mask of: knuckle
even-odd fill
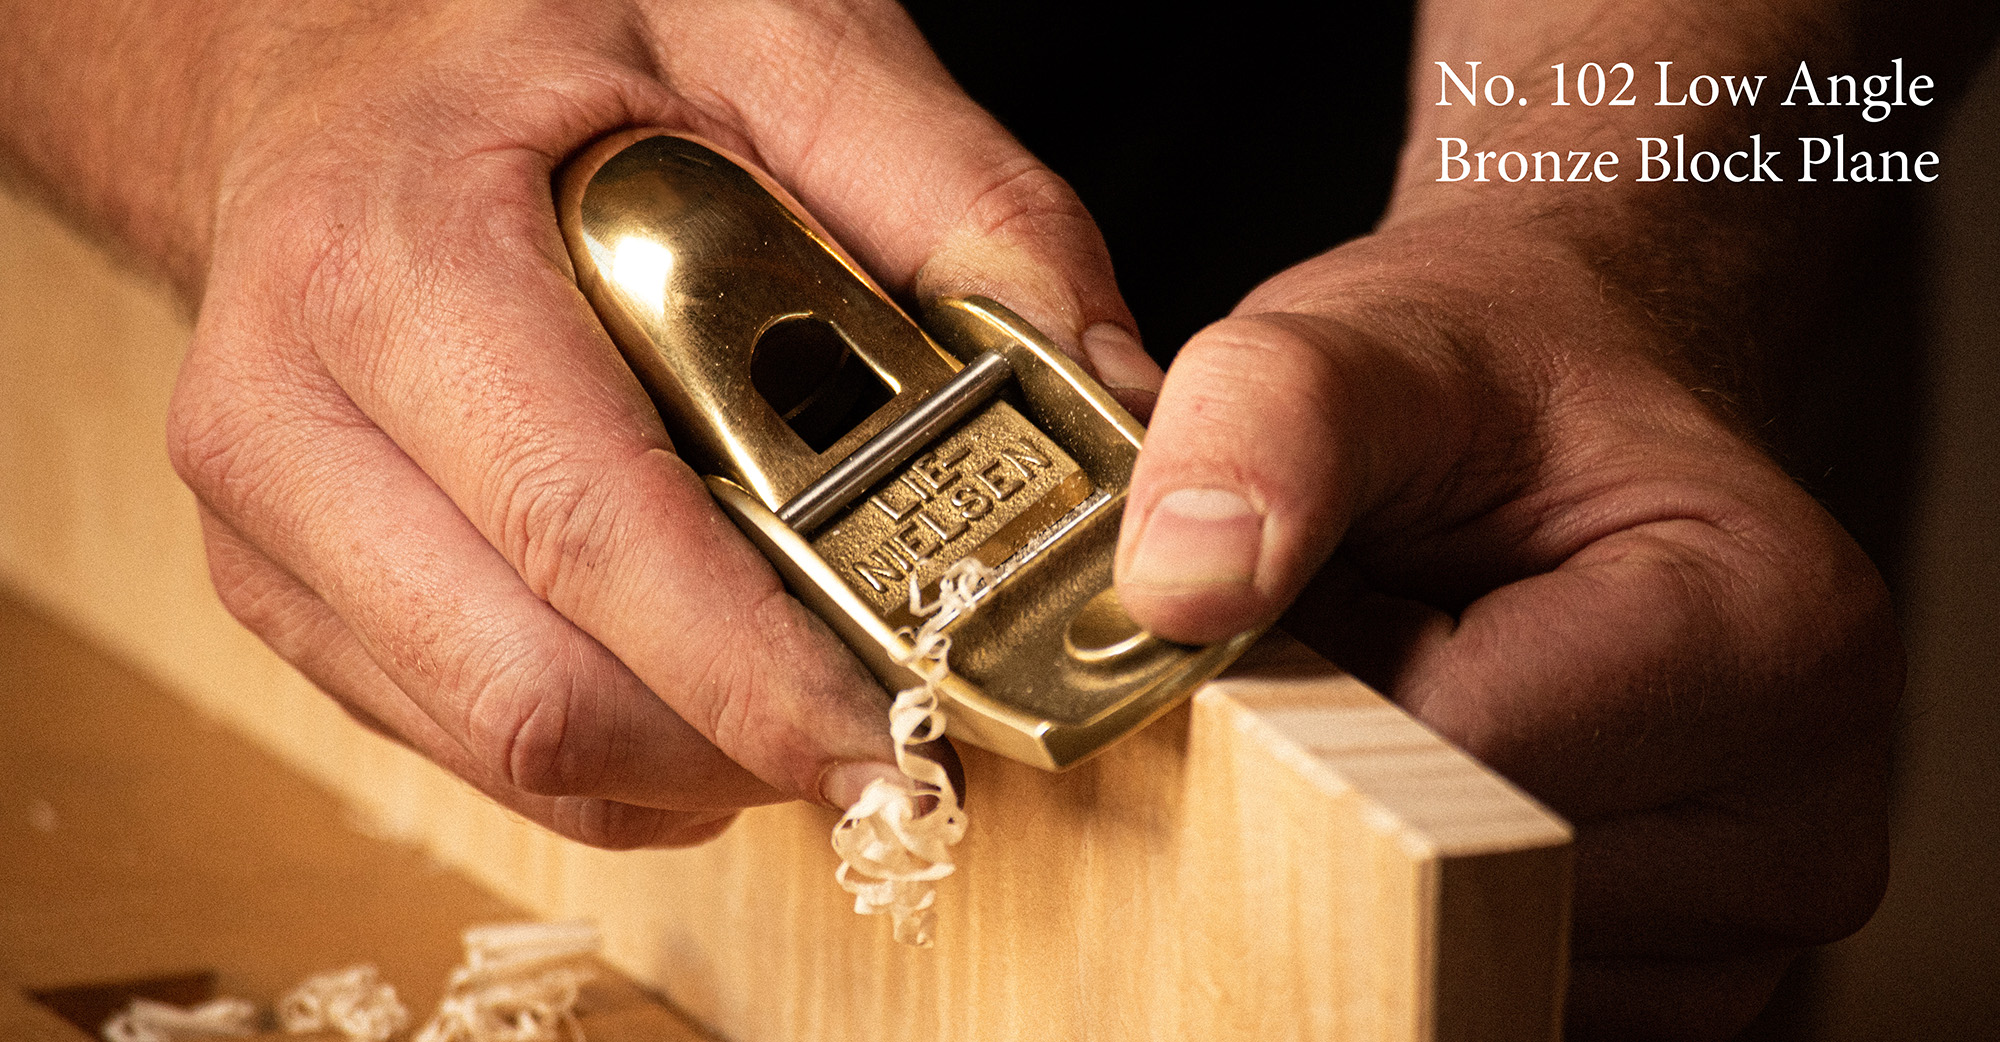
[[[648,846],[657,836],[668,813],[602,799],[584,799],[570,802],[567,832],[586,845],[611,850],[630,850]]]
[[[733,756],[760,737],[761,670],[749,642],[724,635],[706,642],[711,652],[704,661],[695,688],[702,702],[701,727],[714,744]],[[753,610],[751,617],[755,619],[762,611]]]
[[[921,298],[970,293],[999,297],[1075,351],[1074,340],[1090,322],[1127,314],[1117,291],[1109,254],[1096,223],[1067,183],[997,131],[992,141],[971,145],[962,159],[938,180],[958,185],[958,194],[937,209],[945,223],[926,226],[922,234],[936,238],[907,280]]]
[[[229,380],[214,371],[216,367],[199,344],[190,354],[169,407],[165,441],[170,463],[181,480],[204,501],[225,508],[242,498],[241,492],[250,473],[257,469],[249,463],[259,421],[248,401]]]
[[[559,449],[536,439],[518,448],[498,481],[500,510],[498,522],[501,549],[536,595],[554,603],[578,595],[589,578],[600,573],[623,540],[626,524],[621,506],[620,483],[574,465]]]
[[[1816,511],[1810,516],[1766,522],[1781,532],[1752,544],[1755,558],[1724,596],[1761,650],[1759,671],[1769,680],[1762,704],[1797,755],[1817,759],[1848,756],[1861,749],[1872,755],[1885,749],[1893,733],[1892,718],[1905,686],[1906,657],[1887,588],[1876,568],[1832,521]]]
[[[582,796],[591,792],[589,772],[572,753],[569,731],[569,716],[564,698],[543,696],[530,700],[526,712],[513,712],[512,726],[489,730],[490,738],[480,743],[517,789],[539,796]]]
[[[1033,240],[1051,238],[1062,241],[1086,230],[1095,242],[1096,228],[1081,201],[1065,180],[1025,152],[993,164],[966,208],[967,220],[979,235],[992,237],[1005,236]]]
[[[1867,708],[1878,714],[1890,712],[1903,691],[1907,656],[1896,623],[1889,593],[1877,570],[1864,559],[1859,559],[1835,570],[1826,595],[1820,598],[1822,620],[1822,645],[1832,652],[1834,661],[1821,669],[1823,673],[1852,678],[1869,695]]]
[[[316,168],[334,161],[317,157],[290,161],[254,176],[230,201],[218,236],[225,249],[218,259],[219,275],[234,307],[247,310],[279,336],[306,343],[338,342],[340,332],[356,328],[361,308],[386,269],[370,241],[375,225],[362,187],[349,182],[350,174]]]
[[[302,519],[313,517],[343,492],[374,446],[367,435],[374,428],[324,373],[283,357],[230,356],[233,346],[198,337],[185,363],[170,403],[165,431],[168,461],[178,476],[213,516],[278,558],[284,548],[298,549]]]
[[[794,676],[809,674],[813,666],[804,660],[781,663],[773,660],[770,641],[797,630],[797,607],[774,578],[762,591],[753,591],[740,609],[716,620],[714,635],[697,642],[709,650],[701,662],[691,693],[698,706],[696,724],[716,747],[759,774],[801,747],[807,740],[796,728],[796,717],[819,693],[799,690]],[[811,792],[811,779],[766,779],[800,792]],[[745,639],[747,634],[759,634],[761,639]],[[802,763],[812,757],[794,757]]]
[[[738,15],[749,21],[766,27],[766,37],[772,41],[789,44],[801,50],[814,49],[823,63],[831,63],[837,59],[842,44],[858,31],[859,16],[870,6],[867,0],[811,0],[803,3],[778,0],[760,0],[743,6]]]
[[[1324,403],[1339,386],[1334,373],[1299,335],[1281,325],[1255,318],[1234,318],[1215,323],[1195,335],[1176,358],[1170,378],[1183,409],[1204,420],[1266,424],[1278,410],[1277,423],[1324,422]]]
[[[1249,395],[1279,394],[1287,406],[1315,401],[1327,390],[1340,390],[1339,374],[1314,336],[1295,327],[1292,322],[1273,316],[1237,316],[1214,322],[1193,336],[1175,361],[1175,368],[1189,368],[1200,385],[1220,384],[1229,389],[1240,388]]]
[[[600,790],[612,765],[613,742],[607,741],[606,722],[592,714],[591,696],[610,680],[577,655],[558,649],[524,650],[493,656],[478,664],[463,661],[442,678],[449,688],[462,678],[467,695],[465,728],[472,754],[516,788],[538,796],[586,797]]]
[[[1234,318],[1215,323],[1194,336],[1176,357],[1163,385],[1147,450],[1259,489],[1276,500],[1301,503],[1320,492],[1327,467],[1300,467],[1297,460],[1344,460],[1356,440],[1340,436],[1346,387],[1331,363],[1303,335],[1279,323],[1253,318]],[[1285,430],[1292,441],[1280,446],[1270,437],[1271,430]]]
[[[328,434],[364,424],[348,404],[310,375],[287,383],[275,383],[260,376],[213,373],[224,366],[191,355],[170,404],[165,442],[170,466],[201,502],[230,523],[244,526],[246,520],[302,507],[338,479],[355,461],[355,443],[345,438],[327,438]],[[297,477],[309,470],[328,480],[317,490]]]
[[[241,624],[275,647],[282,647],[283,614],[276,591],[264,573],[267,566],[258,561],[252,553],[232,539],[218,537],[211,533],[206,538],[206,556],[211,583],[226,611]]]
[[[873,90],[882,78],[921,75],[922,65],[912,65],[913,45],[922,45],[906,14],[895,4],[872,0],[757,0],[731,5],[725,13],[707,15],[709,22],[718,17],[743,30],[743,36],[772,60],[793,70],[798,82],[820,88],[821,104],[841,94],[838,88]],[[736,88],[717,79],[714,85],[725,94],[737,94]]]
[[[305,345],[324,338],[303,336],[300,313],[305,294],[271,290],[267,284],[245,290],[240,279],[211,298],[229,297],[205,307],[169,403],[165,444],[170,465],[200,500],[233,524],[276,504],[287,488],[296,497],[299,485],[281,479],[309,468],[340,469],[349,463],[354,441],[324,436],[335,431],[372,428]],[[259,265],[259,278],[287,267],[281,262]]]
[[[362,302],[384,268],[372,259],[361,222],[342,220],[336,213],[323,211],[299,213],[275,240],[280,272],[290,272],[289,278],[274,280],[273,288],[295,302],[300,323],[337,339],[341,333],[358,327]]]

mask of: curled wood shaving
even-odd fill
[[[104,1023],[100,1033],[107,1042],[180,1042],[184,1040],[220,1037],[241,1037],[253,1034],[258,1027],[259,1009],[254,1003],[234,998],[220,998],[189,1008],[144,998],[134,998],[127,1007]]]
[[[933,945],[935,883],[956,870],[949,848],[963,838],[968,822],[944,767],[917,749],[943,735],[945,722],[939,703],[939,689],[948,672],[949,637],[942,632],[946,625],[972,612],[978,597],[992,585],[995,572],[973,557],[955,562],[940,579],[938,600],[923,605],[913,575],[911,579],[910,609],[925,622],[913,632],[908,627],[898,632],[910,645],[902,660],[921,682],[898,693],[888,715],[897,764],[906,777],[901,785],[881,778],[871,782],[834,828],[831,845],[843,861],[836,871],[838,885],[854,896],[857,914],[890,914],[896,941],[924,948]]]
[[[287,1032],[300,1033],[329,1030],[337,1031],[353,1042],[384,1042],[408,1026],[411,1016],[391,985],[381,980],[377,966],[362,964],[313,976],[279,999],[277,1006],[278,1021]]]

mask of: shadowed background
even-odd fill
[[[1788,469],[1834,512],[1876,560],[1896,592],[1911,668],[1897,740],[1894,876],[1880,913],[1858,935],[1803,958],[1747,1040],[1993,1039],[2000,1016],[2000,669],[2000,273],[2000,60],[1989,60],[1947,127],[1926,145],[1944,156],[1939,181],[1921,191],[1868,186],[1870,207],[1855,226],[1814,228],[1812,249],[1840,257],[1823,298],[1795,302],[1810,350],[1770,388],[1765,436]],[[1002,19],[967,5],[923,0],[909,7],[961,84],[1072,184],[1100,223],[1148,349],[1160,359],[1267,276],[1369,229],[1386,202],[1401,139],[1410,20],[1403,5],[1333,6],[1306,12],[1259,4],[1234,5],[1224,17],[1091,19],[1067,4],[1027,0]]]

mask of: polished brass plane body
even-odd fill
[[[581,287],[660,409],[680,453],[704,475],[723,510],[772,561],[796,596],[823,617],[888,687],[916,681],[904,665],[912,575],[928,601],[946,566],[971,555],[1000,573],[972,613],[950,622],[950,673],[942,686],[949,734],[1024,762],[1055,770],[1072,765],[1166,710],[1246,648],[1254,633],[1202,648],[1173,644],[1148,635],[1125,616],[1111,587],[1112,548],[1143,429],[1101,386],[1019,317],[983,297],[949,298],[927,305],[922,329],[867,277],[777,184],[712,145],[656,130],[635,130],[600,141],[570,162],[558,185],[558,212]]]

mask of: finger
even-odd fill
[[[1343,536],[1354,514],[1452,455],[1446,437],[1465,423],[1454,419],[1438,380],[1337,323],[1295,315],[1257,315],[1227,319],[1202,330],[1183,348],[1165,382],[1133,479],[1117,554],[1117,579],[1123,602],[1134,618],[1165,637],[1192,642],[1210,642],[1271,621],[1298,593]]]
[[[735,818],[732,811],[658,809],[592,797],[555,797],[524,792],[479,760],[416,705],[375,664],[364,647],[327,604],[204,508],[201,515],[211,577],[224,604],[234,615],[363,724],[426,755],[514,811],[581,842],[610,849],[692,845],[717,835]]]
[[[196,503],[211,583],[228,612],[282,658],[298,668],[352,718],[375,733],[421,753],[445,734],[398,690],[390,699],[355,700],[342,692],[349,684],[335,682],[334,678],[369,675],[380,672],[348,628],[324,601],[272,562],[202,504]],[[447,754],[462,757],[463,746],[452,742]],[[430,741],[422,742],[404,733],[419,734]]]
[[[1735,1037],[1767,1003],[1797,952],[1778,950],[1718,960],[1580,959],[1573,964],[1567,994],[1564,1037],[1575,1042],[1718,1042]]]
[[[415,461],[383,501],[411,498],[433,512],[417,532],[452,527],[497,549],[521,596],[542,599],[610,652],[711,742],[785,797],[837,800],[893,769],[882,691],[824,625],[784,592],[774,572],[718,511],[699,478],[668,451],[658,416],[563,270],[535,249],[507,249],[554,233],[547,161],[529,151],[477,155],[421,174],[450,191],[414,192],[390,205],[328,191],[321,202],[349,215],[331,226],[261,224],[236,236],[260,267],[313,273],[305,286],[239,276],[230,284],[251,287],[241,313],[267,317],[273,328],[239,332],[246,340],[317,350],[336,387],[394,442],[377,446],[385,469],[392,450]],[[570,653],[560,629],[550,629],[522,652],[534,668],[558,667]],[[352,537],[324,529],[311,555],[341,559]],[[358,632],[387,636],[406,621],[393,610]],[[373,464],[335,474],[332,487],[377,473]],[[422,499],[422,480],[433,481],[450,499]],[[310,503],[321,486],[308,483],[292,492]],[[267,471],[300,470],[288,460]]]
[[[769,571],[714,511],[694,476],[659,450],[666,445],[647,403],[612,352],[571,286],[552,278],[545,142],[483,137],[508,120],[483,118],[467,135],[448,130],[400,168],[385,158],[368,181],[404,188],[396,194],[337,184],[352,191],[319,215],[299,214],[293,199],[284,227],[263,229],[281,268],[314,273],[307,285],[279,286],[263,306],[280,313],[306,302],[300,328],[281,332],[329,350],[326,362],[341,386],[449,493],[530,585],[631,665],[688,719],[774,786],[793,795],[817,794],[835,764],[886,761],[872,685],[819,624],[782,595]],[[901,178],[875,184],[868,167],[796,140],[776,152],[790,154],[794,176],[769,163],[811,201],[822,194],[836,223],[853,208],[841,206],[842,193],[873,192],[895,202],[848,218],[855,228],[938,208],[921,189],[942,166],[900,166]],[[1079,291],[1108,286],[1108,263],[1092,229],[1086,244],[1100,275],[1094,282],[1062,283],[1052,296],[999,294],[1050,324],[1044,315],[1068,314],[1079,345],[1104,293]],[[979,225],[916,223],[931,241],[900,254],[874,249],[889,279],[918,283],[916,268],[946,244],[952,230]],[[983,185],[953,179],[960,215],[979,216],[979,199],[1010,200],[1037,177],[1007,170]],[[796,41],[801,37],[758,24],[758,33],[730,35],[728,10],[684,35],[687,40],[734,39],[732,61],[740,69],[743,41]],[[687,59],[691,43],[665,61],[680,85],[699,87],[699,62]],[[722,100],[755,125],[760,99],[740,90]],[[779,94],[820,103],[843,94],[790,83]],[[906,81],[882,74],[882,64],[862,62],[861,83],[891,87]],[[885,90],[889,109],[934,100],[927,92]],[[1036,223],[1041,205],[993,220],[996,226]],[[845,23],[835,36],[842,50],[871,54]],[[791,109],[776,124],[788,129],[818,123]],[[901,247],[923,237],[892,228],[882,241]],[[1006,139],[989,121],[972,145]],[[879,163],[898,150],[891,140],[864,157]],[[424,192],[417,185],[450,185],[450,191]],[[831,61],[843,80],[853,66]]]
[[[1343,663],[1357,650],[1369,678],[1428,723],[1578,823],[1575,950],[1583,956],[1702,959],[1825,943],[1857,930],[1879,902],[1887,871],[1886,725],[1899,679],[1882,673],[1883,642],[1894,640],[1859,562],[1845,560],[1836,531],[1815,530],[1814,508],[1780,479],[1732,495],[1729,510],[1713,504],[1733,473],[1726,455],[1703,453],[1708,487],[1684,482],[1674,495],[1644,496],[1693,514],[1734,515],[1734,537],[1685,517],[1618,528],[1619,509],[1602,501],[1579,513],[1615,531],[1589,540],[1553,571],[1504,585],[1453,619],[1431,607],[1375,592],[1340,560],[1330,566],[1292,613]],[[1759,517],[1778,519],[1793,548],[1781,553],[1755,534]],[[1676,469],[1673,448],[1655,446],[1650,461],[1668,473]],[[1787,567],[1793,553],[1814,565]]]
[[[279,385],[255,370],[275,354],[253,353],[225,380],[208,332],[191,352],[175,404],[174,460],[216,516],[270,556],[330,608],[352,640],[336,646],[363,652],[369,662],[325,659],[318,675],[385,672],[389,687],[366,687],[387,702],[349,701],[439,759],[540,795],[603,798],[677,808],[716,809],[772,800],[780,796],[744,772],[651,693],[622,663],[538,598],[444,496],[319,375],[317,386],[303,367]],[[204,315],[205,328],[225,323],[230,309],[221,306]],[[273,631],[300,632],[279,616],[268,621]],[[312,650],[300,644],[289,649],[295,657]]]
[[[1636,746],[1620,744],[1618,728],[1586,705],[1590,694],[1552,683],[1543,690],[1557,704],[1542,716],[1564,716],[1585,737],[1621,748],[1613,758],[1627,765],[1616,778],[1595,777],[1573,786],[1561,776],[1580,759],[1575,741],[1538,732],[1501,752],[1488,745],[1481,750],[1577,825],[1573,948],[1581,956],[1701,959],[1825,943],[1857,930],[1878,902],[1887,871],[1886,758],[1880,749],[1805,756],[1797,743],[1768,743],[1752,775],[1723,770],[1685,749],[1666,754],[1681,766],[1659,772],[1648,744],[1674,744],[1670,726],[1655,724]],[[1401,701],[1447,735],[1465,740],[1461,722],[1424,705],[1423,676],[1452,637],[1454,621],[1433,607],[1376,592],[1338,554],[1285,616],[1285,624],[1334,661]],[[1736,725],[1716,718],[1708,729],[1723,741]]]
[[[1790,780],[1694,797],[1660,808],[1577,823],[1573,951],[1580,957],[1717,958],[1830,943],[1859,930],[1880,902],[1889,872],[1885,761]]]
[[[893,290],[925,300],[949,294],[981,294],[1005,303],[1082,362],[1129,406],[1143,411],[1159,388],[1160,370],[1139,346],[1136,326],[1116,287],[1103,237],[1073,191],[957,87],[899,5],[884,3],[845,8],[836,27],[812,12],[773,12],[753,4],[681,5],[663,13],[657,33],[667,66],[726,93],[745,130],[740,146],[790,189],[868,269]],[[764,49],[763,61],[744,61],[745,40]]]
[[[1901,683],[1901,654],[1879,577],[1829,518],[1773,470],[1757,482],[1757,466],[1734,468],[1720,452],[1678,462],[1671,446],[1655,446],[1649,453],[1664,472],[1687,468],[1654,490],[1612,481],[1619,491],[1562,510],[1610,533],[1590,534],[1551,571],[1504,585],[1468,606],[1449,633],[1433,630],[1397,686],[1399,700],[1432,726],[1567,813],[1584,818],[1668,803],[1728,783],[1871,754],[1882,744]]]

